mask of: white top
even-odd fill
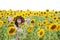
[[[17,32],[23,33],[23,29],[21,28],[16,27],[16,25],[13,26],[16,28]]]
[[[18,36],[19,40],[22,38],[22,39],[26,38],[26,34],[24,30],[21,28],[16,27],[16,25],[13,26],[15,27],[17,31],[16,34],[18,34]],[[15,38],[11,40],[16,40],[16,38]],[[24,35],[19,35],[20,33]]]

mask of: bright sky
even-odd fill
[[[6,9],[4,10],[11,9],[15,10],[19,9],[26,10],[26,9],[35,10],[42,10],[49,9],[53,9],[60,10],[60,0],[0,0],[0,9]]]

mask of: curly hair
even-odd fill
[[[24,18],[22,16],[18,16],[14,18],[15,24],[18,28],[18,26],[17,19],[21,19],[21,24],[25,22]]]

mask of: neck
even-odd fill
[[[18,27],[20,27],[20,24],[18,24]]]
[[[20,24],[21,23],[17,24],[20,25]]]

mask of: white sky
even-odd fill
[[[0,9],[5,9],[5,10],[9,9],[18,10],[16,9],[21,10],[21,9],[24,10],[28,9],[33,10],[42,10],[49,9],[53,9],[60,10],[60,0],[0,0]]]

